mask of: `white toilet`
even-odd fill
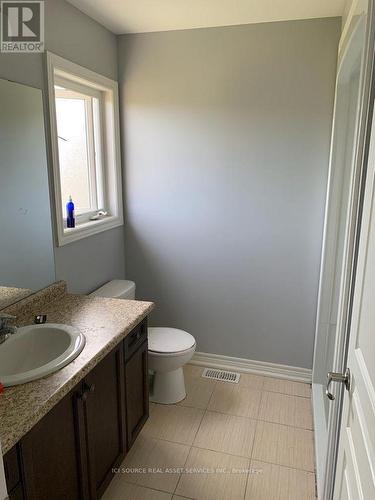
[[[182,367],[189,362],[193,355],[196,348],[196,343],[194,337],[185,331],[173,328],[161,327],[148,327],[148,358],[149,368],[153,373],[150,395],[150,400],[155,403],[170,404],[176,403],[184,399],[186,395],[183,370]],[[107,283],[92,293],[91,296],[94,296],[132,300],[135,299],[135,283],[127,280],[114,280]]]

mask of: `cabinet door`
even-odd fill
[[[113,476],[112,469],[120,464],[125,455],[126,445],[124,395],[124,377],[123,346],[121,344],[111,352],[84,378],[84,399],[87,427],[87,441],[90,495],[93,499],[101,497]]]
[[[149,414],[149,401],[148,378],[148,344],[146,339],[142,344],[132,355],[126,362],[125,369],[126,393],[127,430],[128,448],[130,448],[147,419]]]
[[[86,498],[84,481],[85,475],[81,452],[82,448],[79,435],[79,414],[82,409],[77,391],[73,391],[62,399],[46,416],[42,418],[20,442],[20,449],[23,467],[23,485],[28,500],[72,500]]]

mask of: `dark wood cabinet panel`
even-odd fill
[[[124,415],[125,411],[124,398],[124,383],[123,374],[124,370],[123,347],[120,345],[103,359],[89,374],[85,379],[84,384],[85,406],[87,431],[88,466],[89,470],[91,498],[99,498],[102,494],[112,478],[112,468],[120,464],[125,455],[126,447],[126,433]]]
[[[9,500],[24,500],[25,496],[24,498],[23,488],[22,484],[18,484],[8,495]]]
[[[9,492],[13,490],[17,486],[20,481],[21,474],[20,469],[19,454],[18,449],[15,445],[9,452],[4,455],[4,467],[5,475],[7,486]]]
[[[142,428],[148,417],[149,411],[148,378],[148,344],[146,340],[131,357],[126,361],[125,368],[126,392],[127,428],[128,449],[130,448],[138,434]]]
[[[119,466],[148,417],[149,405],[148,401],[147,334],[147,320],[143,320],[129,335],[89,372],[87,376],[24,436],[18,444],[4,456],[4,461],[8,493],[11,500],[95,500],[101,497],[113,476],[112,469]]]
[[[83,499],[83,478],[81,470],[80,448],[77,424],[77,399],[80,395],[73,391],[59,402],[21,441],[19,449],[22,456],[23,471],[22,476],[24,489],[27,500],[67,500]]]

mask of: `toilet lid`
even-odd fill
[[[161,327],[150,327],[148,330],[148,347],[149,351],[164,353],[171,353],[184,351],[189,349],[195,345],[195,340],[192,335],[180,329]]]

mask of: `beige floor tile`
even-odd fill
[[[172,495],[167,493],[146,488],[125,482],[123,476],[122,478],[120,474],[114,478],[103,496],[101,500],[172,500]]]
[[[177,484],[180,474],[178,469],[183,467],[187,459],[189,453],[190,447],[185,445],[159,440],[146,436],[141,433],[121,466],[122,471],[126,481],[137,484],[142,486],[173,493]]]
[[[178,443],[191,445],[198,429],[204,413],[204,411],[199,409],[174,405],[161,405],[157,404],[154,407],[147,422],[144,427],[142,433],[151,437],[168,440]]]
[[[247,373],[242,373],[240,374],[240,378],[239,385],[242,386],[251,387],[252,389],[261,390],[263,387],[265,377],[258,375]]]
[[[249,473],[245,500],[315,500],[315,477],[314,473],[284,467],[260,462],[252,461],[251,466],[253,473]]]
[[[206,409],[211,397],[213,391],[215,387],[216,383],[215,381],[195,376],[187,375],[185,378],[186,394],[187,394],[185,399],[178,404],[181,406],[187,406],[197,408]]]
[[[251,455],[254,438],[256,423],[255,421],[247,418],[207,411],[203,419],[196,437],[194,441],[194,446],[211,450],[227,453],[244,457],[250,457]]]
[[[257,421],[257,424],[252,459],[304,470],[314,472],[314,462],[313,431],[302,429],[267,422]]]
[[[310,384],[305,383],[279,379],[267,377],[264,377],[264,381],[263,388],[264,391],[274,392],[286,394],[303,397],[310,398],[311,396],[311,388]]]
[[[183,367],[184,374],[186,378],[187,376],[191,377],[200,378],[202,377],[203,370],[204,368],[200,366],[188,364]]]
[[[262,394],[259,390],[253,390],[251,386],[242,386],[238,384],[224,383],[216,384],[213,394],[209,403],[208,409],[211,410],[234,415],[253,418],[257,418]]]
[[[245,492],[247,475],[247,470],[249,467],[249,460],[244,458],[237,457],[207,450],[192,448],[186,465],[187,473],[182,474],[176,490],[176,494],[199,500],[243,500]],[[190,469],[203,469],[208,473],[188,473]]]
[[[302,397],[292,396],[284,394],[269,392],[263,392],[260,406],[259,419],[271,422],[283,424],[306,429],[313,429],[312,413],[311,408],[311,403],[310,399]]]

